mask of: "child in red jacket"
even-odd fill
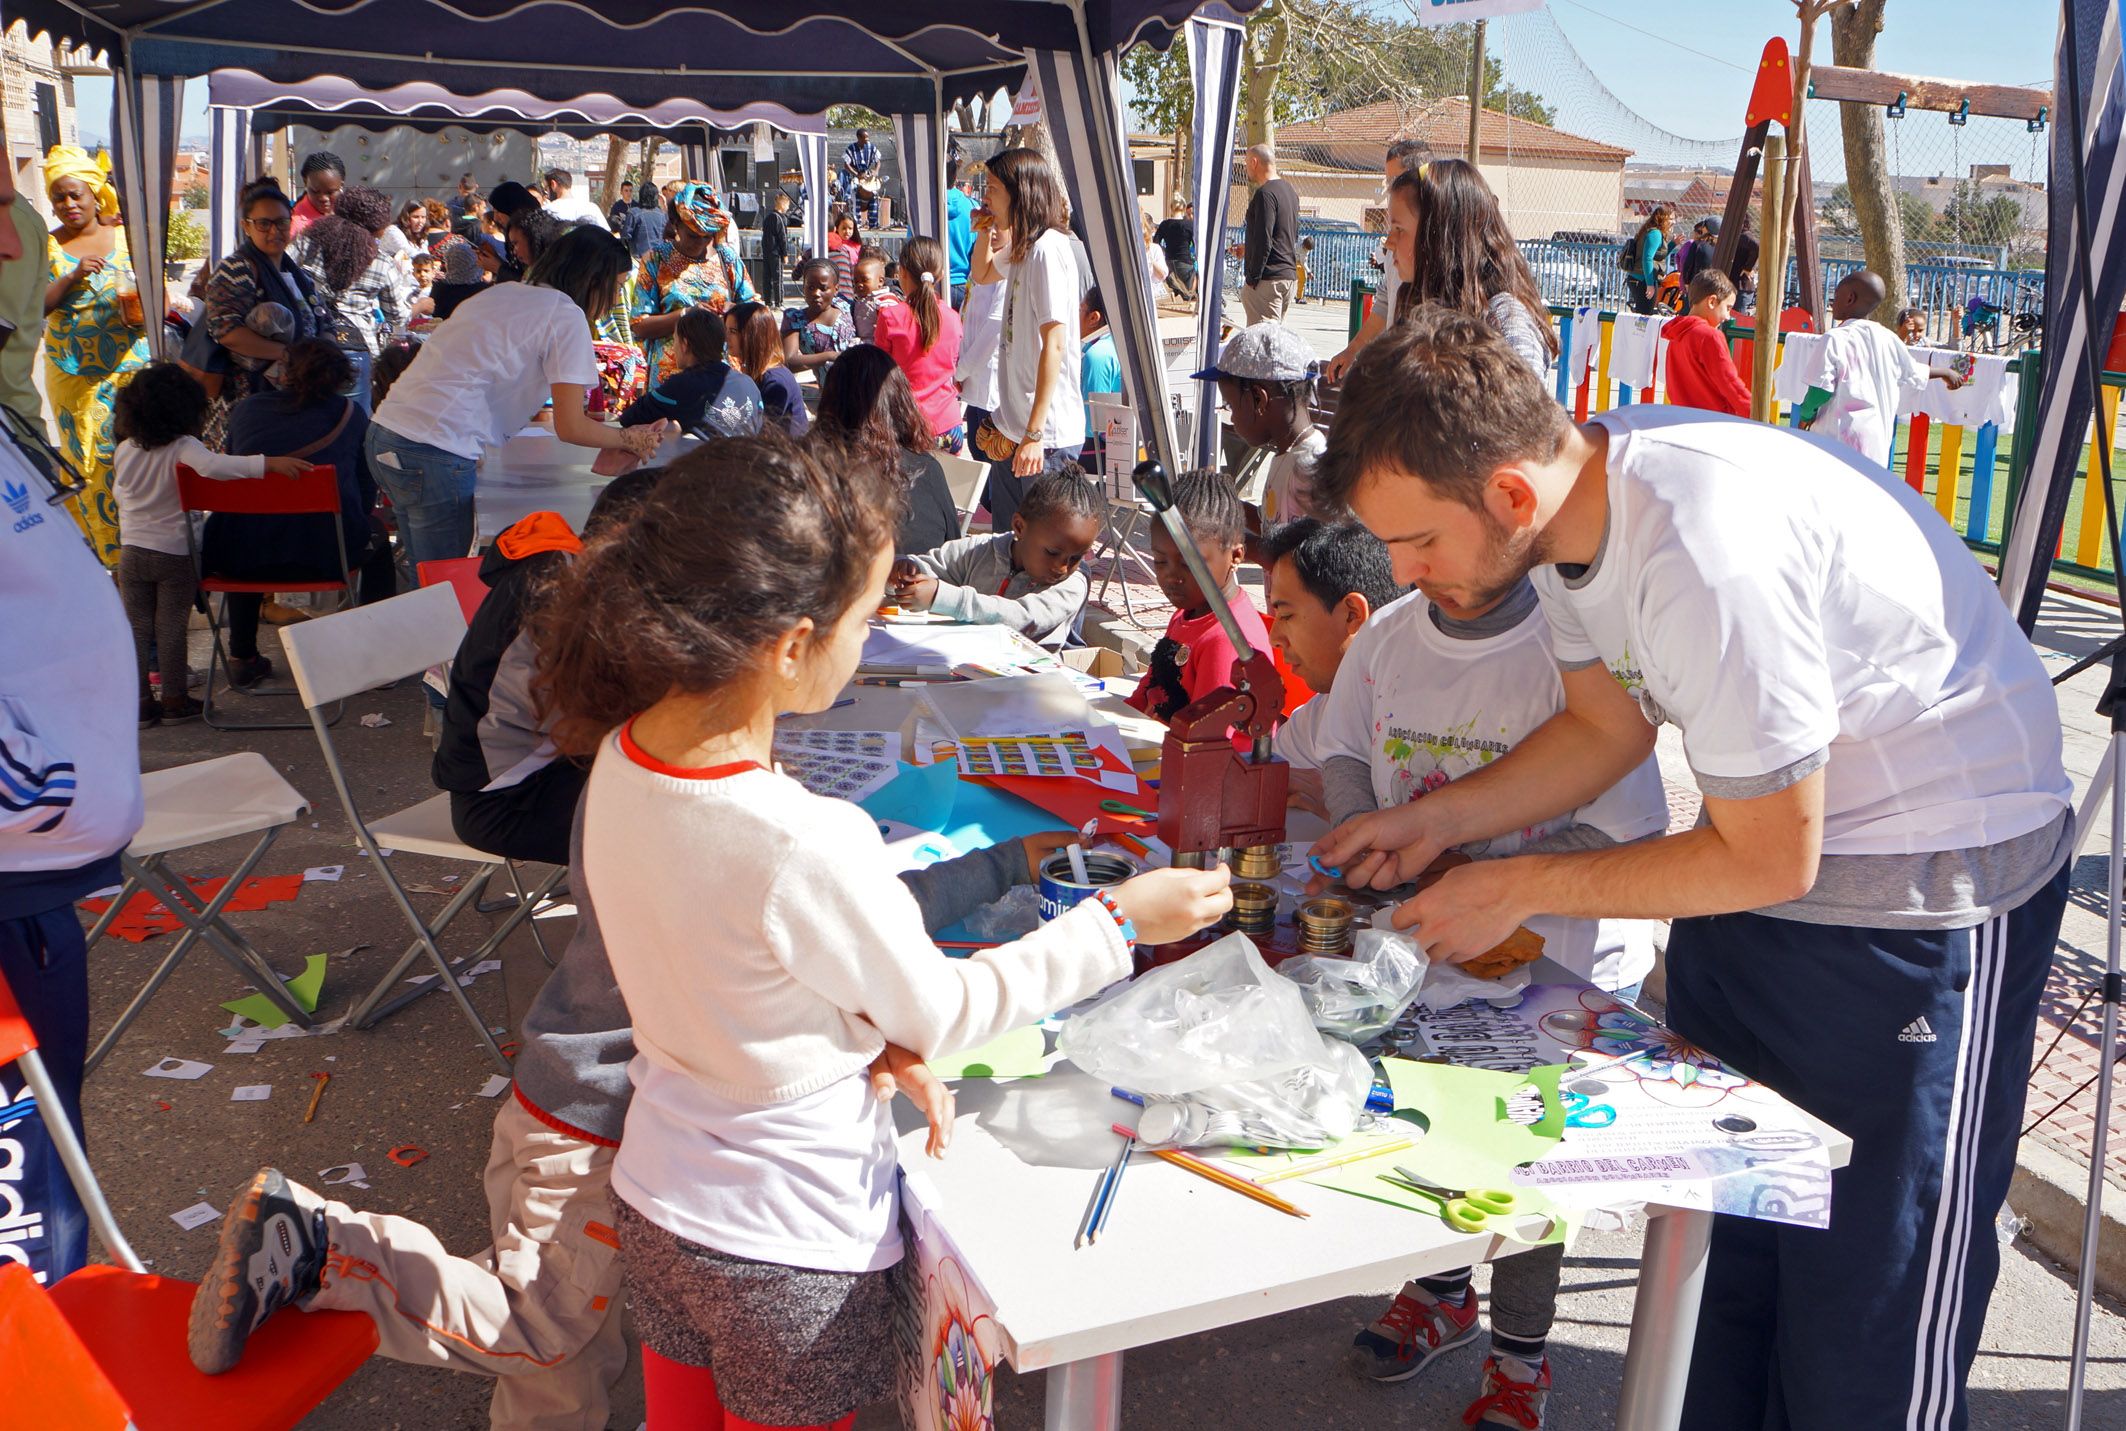
[[[1731,311],[1737,290],[1726,274],[1709,267],[1699,272],[1689,284],[1690,311],[1665,325],[1661,334],[1668,341],[1667,388],[1669,402],[1747,417],[1750,413],[1750,393],[1738,372],[1721,329]]]

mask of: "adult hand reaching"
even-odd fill
[[[1444,803],[1421,798],[1389,809],[1357,815],[1318,841],[1310,852],[1349,887],[1388,889],[1415,880],[1456,842],[1444,823]]]
[[[1470,862],[1448,869],[1393,912],[1392,921],[1396,928],[1414,932],[1430,959],[1456,965],[1489,951],[1512,934],[1535,911],[1526,907],[1523,860],[1506,859]]]

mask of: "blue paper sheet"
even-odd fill
[[[942,833],[958,850],[969,852],[1058,827],[1056,818],[1031,803],[985,785],[960,780],[954,763],[941,762],[926,766],[903,766],[900,776],[858,803],[876,819],[899,821],[910,826]],[[971,940],[977,937],[957,923],[934,934],[938,939]],[[963,955],[968,951],[946,951]]]

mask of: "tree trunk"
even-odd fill
[[[608,210],[617,202],[633,196],[627,194],[624,181],[626,141],[616,136],[609,136],[605,170],[605,186],[604,203]]]
[[[1849,194],[1868,267],[1883,279],[1886,297],[1874,315],[1879,321],[1894,324],[1896,314],[1906,301],[1906,263],[1901,215],[1888,166],[1884,112],[1875,105],[1848,103],[1841,106],[1841,123]],[[1859,0],[1858,4],[1832,10],[1831,16],[1832,53],[1835,64],[1858,68],[1874,67],[1876,40],[1883,27],[1884,0]]]
[[[1248,66],[1243,97],[1244,137],[1246,146],[1264,145],[1275,149],[1274,95],[1290,43],[1289,16],[1281,5],[1269,10],[1266,20],[1246,32]]]
[[[641,174],[644,181],[656,184],[655,167],[657,152],[661,144],[660,137],[653,135],[642,140]]]

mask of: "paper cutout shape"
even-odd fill
[[[479,1091],[479,1096],[487,1098],[499,1097],[510,1089],[513,1080],[504,1075],[496,1074],[490,1076]]]
[[[224,1214],[203,1201],[170,1214],[171,1219],[184,1229],[190,1231],[220,1220]]]
[[[366,1179],[366,1171],[363,1165],[357,1161],[320,1170],[318,1175],[320,1182],[325,1185],[334,1185],[359,1183]]]
[[[184,928],[154,893],[144,890],[135,893],[106,932],[135,944]],[[248,877],[221,912],[225,913],[250,912],[297,898],[306,876],[295,874]],[[201,903],[209,902],[227,882],[224,877],[189,879],[185,882]],[[110,908],[110,898],[87,897],[78,902],[80,909],[98,916]]]
[[[1010,1079],[1042,1076],[1047,1068],[1047,1046],[1044,1034],[1039,1025],[1030,1025],[1005,1034],[978,1048],[929,1060],[931,1071],[941,1079],[972,1078]]]
[[[212,1064],[171,1057],[144,1071],[144,1076],[182,1080],[196,1080],[212,1070]]]
[[[328,954],[321,953],[308,956],[303,973],[288,981],[286,987],[291,998],[307,1013],[314,1013],[318,1004],[328,962]],[[261,992],[224,1003],[219,1007],[254,1022],[268,1030],[276,1030],[290,1022],[281,1008]]]
[[[272,1084],[238,1086],[232,1092],[230,1101],[267,1101],[271,1096]]]

